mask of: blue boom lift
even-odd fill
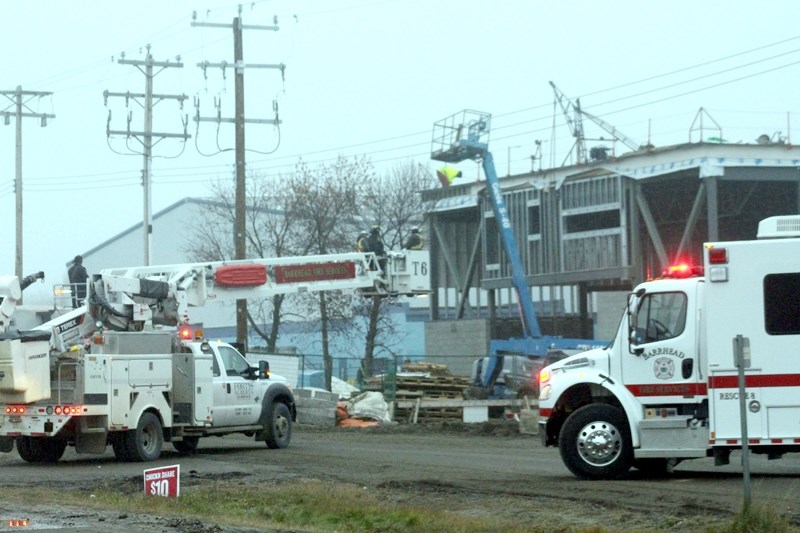
[[[478,372],[479,385],[491,396],[506,396],[510,391],[497,392],[494,386],[503,367],[503,357],[510,354],[523,355],[530,359],[543,360],[552,350],[571,351],[582,351],[607,344],[596,340],[574,339],[542,335],[537,319],[510,218],[501,190],[492,155],[488,148],[491,115],[473,110],[465,110],[434,123],[431,159],[447,163],[457,163],[468,159],[481,163],[486,176],[487,188],[505,253],[511,269],[513,287],[516,293],[523,329],[523,338],[490,341],[488,357],[484,368]]]

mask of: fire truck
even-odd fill
[[[389,252],[384,271],[373,253],[359,253],[108,269],[92,277],[85,305],[28,331],[15,331],[7,326],[22,292],[15,276],[0,276],[0,329],[0,452],[10,452],[15,444],[21,458],[32,463],[51,463],[60,460],[67,446],[74,446],[77,453],[102,454],[110,443],[118,459],[127,461],[152,461],[159,457],[165,440],[181,453],[194,452],[201,437],[242,433],[264,442],[270,448],[288,447],[296,412],[292,390],[286,382],[271,377],[266,360],[253,367],[232,345],[203,339],[201,331],[189,329],[188,309],[211,302],[330,290],[359,291],[369,295],[413,295],[428,292],[426,251]]]
[[[640,283],[631,294],[615,338],[607,347],[576,354],[543,369],[540,375],[539,421],[543,445],[558,446],[563,462],[574,475],[588,480],[620,477],[632,467],[651,473],[664,473],[685,459],[713,457],[716,465],[729,464],[731,451],[744,449],[778,459],[784,453],[800,451],[800,345],[800,216],[770,217],[759,224],[757,240],[705,243],[702,268],[683,265],[670,268],[664,277]]]

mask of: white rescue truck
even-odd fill
[[[670,269],[673,275],[639,284],[631,295],[615,339],[605,348],[579,353],[547,367],[540,372],[539,425],[544,445],[558,445],[563,462],[576,476],[589,479],[612,478],[625,474],[632,467],[651,472],[665,472],[684,459],[713,457],[717,465],[728,464],[731,451],[743,448],[738,369],[734,355],[734,338],[749,339],[749,364],[744,367],[747,440],[750,451],[778,458],[784,453],[800,451],[800,215],[768,218],[759,224],[758,241],[712,242],[704,245],[704,267]]]
[[[0,451],[10,452],[15,441],[19,455],[28,462],[57,462],[69,445],[79,453],[102,454],[109,443],[120,461],[150,461],[159,458],[164,441],[170,442],[180,452],[193,452],[201,437],[245,433],[273,448],[288,447],[296,414],[292,391],[286,382],[270,378],[268,364],[263,360],[256,369],[232,346],[222,342],[208,342],[188,329],[188,308],[214,301],[264,297],[282,294],[336,290],[356,290],[371,294],[415,294],[428,292],[427,251],[389,252],[385,273],[378,270],[375,254],[361,253],[110,269],[92,277],[86,305],[29,331],[14,331],[9,329],[15,302],[21,298],[20,284],[15,276],[0,276]]]

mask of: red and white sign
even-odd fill
[[[164,467],[149,469],[144,471],[144,495],[163,496],[161,497],[175,498],[179,496],[180,478],[180,465],[173,465]]]

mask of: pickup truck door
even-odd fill
[[[214,360],[213,378],[214,394],[214,409],[213,426],[224,426],[251,425],[258,421],[261,409],[260,389],[250,377],[250,366],[246,359],[232,347],[225,345],[219,345],[215,347],[216,353]]]

